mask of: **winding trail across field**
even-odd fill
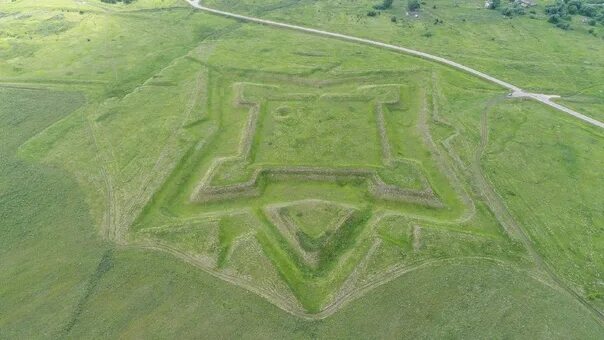
[[[573,116],[590,124],[604,129],[604,123],[575,111],[569,108],[552,101],[553,98],[559,98],[559,96],[553,95],[547,95],[527,92],[516,86],[479,71],[445,58],[419,51],[403,47],[363,38],[295,25],[242,15],[206,7],[200,4],[200,0],[186,0],[191,6],[203,11],[223,16],[270,26],[294,30],[365,44],[396,51],[404,53],[440,63],[463,71],[503,87],[511,91],[510,97],[517,98],[526,98],[533,99],[537,101]]]

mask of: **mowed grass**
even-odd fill
[[[505,95],[489,85],[472,80],[463,75],[445,72],[439,67],[431,67],[404,56],[376,51],[375,62],[363,64],[358,60],[366,59],[371,48],[359,48],[351,44],[339,43],[342,49],[351,51],[352,58],[343,52],[329,58],[333,42],[327,39],[315,39],[301,34],[274,32],[264,27],[250,26],[226,35],[224,40],[213,46],[213,54],[201,66],[208,69],[207,115],[203,123],[215,127],[216,135],[194,142],[168,179],[145,208],[133,227],[132,239],[156,236],[173,246],[201,256],[217,256],[219,263],[229,264],[222,254],[213,255],[209,233],[214,229],[212,220],[199,227],[196,219],[207,215],[216,220],[222,214],[252,210],[262,220],[262,208],[268,205],[312,198],[348,203],[360,208],[368,204],[377,211],[391,210],[428,219],[430,225],[489,236],[504,244],[509,241],[503,234],[500,226],[484,208],[474,211],[461,202],[451,183],[446,164],[438,164],[439,155],[427,145],[427,139],[438,145],[455,133],[457,127],[443,123],[434,141],[425,131],[418,128],[422,121],[429,125],[440,114],[433,101],[443,105],[447,104],[432,87],[433,78],[443,75],[452,84],[468,86],[467,93],[475,92],[472,99],[480,103],[493,94]],[[311,101],[302,102],[297,98],[318,92],[346,94],[365,89],[368,93],[375,85],[400,84],[400,103],[388,104],[385,109],[386,134],[391,144],[393,157],[400,157],[411,170],[413,180],[419,171],[447,205],[444,209],[436,209],[418,204],[377,200],[367,194],[367,184],[361,180],[324,181],[301,178],[267,178],[259,184],[261,192],[257,197],[241,197],[197,203],[191,198],[201,179],[216,157],[233,157],[239,155],[252,110],[249,106],[237,105],[239,89],[245,99],[260,104],[257,132],[251,153],[255,162],[266,154],[288,158],[277,165],[286,166],[312,165],[327,167],[341,165],[322,150],[331,150],[331,135],[343,136],[340,147],[358,151],[364,157],[382,158],[382,152],[371,147],[376,143],[375,103],[370,98],[359,104],[364,110],[352,110],[341,103],[332,107]],[[333,237],[332,248],[321,253],[318,267],[307,263],[268,221],[261,221],[256,227],[255,237],[260,244],[261,251],[277,269],[305,310],[315,313],[327,305],[371,245],[371,227],[366,224],[372,213],[367,213],[363,220],[349,228],[351,237]],[[419,261],[433,256],[441,258],[477,254],[488,248],[480,238],[470,250],[447,252],[440,243]],[[341,110],[341,115],[329,122],[329,126],[341,127],[348,123],[348,131],[333,130],[326,134],[312,135],[312,131],[336,109]],[[214,183],[229,183],[228,179],[250,179],[230,174],[246,169],[230,163],[219,170],[224,176]],[[404,183],[407,176],[407,166],[393,168],[394,182]],[[285,61],[277,65],[268,58],[247,58],[256,51]],[[305,53],[296,45],[286,42],[302,39],[308,42]],[[275,127],[293,117],[298,119],[285,130]],[[511,246],[506,256],[519,258],[518,247]],[[294,145],[300,135],[313,138],[310,142]],[[263,110],[263,96],[277,102]],[[393,68],[393,75],[380,71],[380,67]],[[276,101],[285,93],[295,99]],[[302,248],[311,248],[309,240],[302,240]],[[267,36],[250,43],[253,36]],[[280,45],[294,46],[290,49],[276,47]],[[442,83],[442,87],[449,89],[450,83]],[[465,101],[472,104],[472,111],[478,105],[474,102]],[[191,53],[190,58],[197,61],[197,56]],[[270,139],[278,134],[280,141]],[[504,254],[498,250],[488,254]],[[240,70],[247,66],[255,70]],[[314,162],[308,164],[309,154]]]
[[[229,39],[216,46],[215,53],[208,61],[210,85],[208,97],[210,102],[216,109],[207,110],[208,115],[223,115],[209,117],[210,121],[215,120],[221,124],[220,137],[210,146],[217,146],[212,151],[219,155],[233,155],[237,153],[237,147],[247,109],[233,107],[231,83],[253,79],[250,71],[240,76],[235,66],[239,65],[243,66],[266,67],[270,72],[258,75],[258,81],[266,81],[267,77],[276,77],[271,81],[279,83],[281,77],[304,77],[309,71],[308,64],[287,69],[281,64],[268,63],[268,58],[262,59],[264,64],[257,64],[261,60],[236,59],[235,46],[250,53],[242,53],[238,55],[249,55],[260,46],[263,54],[277,53],[275,45],[282,42],[268,44],[266,39],[262,41],[269,46],[263,47],[258,40],[255,47],[249,41],[254,32],[270,32],[270,37],[277,36],[284,40],[279,33],[270,31],[265,28],[245,28],[241,35],[232,34],[233,40]],[[355,186],[338,186],[304,182],[290,182],[272,183],[267,187],[264,195],[258,199],[243,199],[235,201],[206,204],[199,206],[185,203],[189,199],[188,190],[198,183],[199,176],[191,176],[195,173],[203,173],[204,166],[192,165],[189,169],[174,177],[175,183],[168,182],[165,188],[173,193],[161,192],[155,196],[154,204],[166,199],[168,203],[146,217],[136,228],[160,224],[166,220],[166,216],[192,216],[198,212],[207,212],[241,208],[248,206],[260,207],[268,203],[280,203],[285,198],[289,200],[302,199],[318,196],[327,199],[342,200],[357,204],[367,201]],[[472,115],[464,117],[467,112],[477,113],[481,111],[485,96],[502,94],[492,90],[488,85],[474,83],[467,89],[458,89],[449,84],[459,84],[460,79],[468,81],[466,77],[447,72],[438,74],[447,81],[442,84],[447,100],[442,102],[442,115],[447,119],[458,119],[470,130],[474,129]],[[400,125],[410,133],[401,135],[404,147],[394,149],[398,152],[423,159],[436,189],[438,181],[447,182],[445,178],[439,177],[439,169],[430,163],[431,156],[426,154],[410,136],[414,137],[416,141],[421,140],[411,123],[405,123],[404,116],[392,115],[388,118],[390,122],[401,119]],[[283,59],[295,65],[303,65],[295,60],[309,58],[307,53],[301,57],[289,54],[287,50],[277,52],[283,55]],[[435,128],[435,135],[445,140],[455,132],[443,125]],[[498,233],[488,228],[485,217],[480,223],[469,228],[485,233]],[[350,64],[343,64],[331,72],[349,74]],[[326,63],[319,58],[313,66],[312,70],[321,70]],[[395,61],[384,56],[383,64],[394,69]],[[188,167],[187,162],[195,157],[186,157],[182,166],[177,166],[177,172]],[[317,43],[314,55],[320,55],[324,47]],[[478,141],[469,134],[465,143],[475,143]],[[431,216],[435,212],[428,210],[415,210]],[[475,86],[480,90],[472,95],[471,86]],[[211,158],[201,158],[207,165]],[[356,60],[352,59],[350,63],[356,66]],[[289,38],[300,37],[292,33]],[[407,58],[394,55],[399,59],[405,60]],[[359,58],[362,58],[365,51],[361,51]],[[410,97],[405,103],[413,103]],[[370,68],[380,66],[372,63]],[[195,148],[195,152],[203,149]],[[471,105],[465,108],[463,104]]]
[[[3,230],[0,274],[2,278],[0,321],[2,337],[54,338],[107,337],[237,337],[255,339],[271,337],[304,338],[354,336],[426,336],[478,337],[527,336],[538,338],[598,338],[599,329],[590,316],[570,299],[524,274],[488,263],[473,263],[430,267],[394,281],[345,307],[341,312],[323,321],[306,321],[293,317],[253,294],[214,278],[170,256],[159,253],[135,250],[108,250],[109,246],[97,237],[81,193],[70,176],[57,169],[21,161],[14,157],[15,149],[24,140],[83,103],[82,96],[73,93],[21,90],[2,90],[2,145],[11,145],[11,150],[3,149],[3,198],[0,208],[2,215],[11,218],[1,225]],[[480,306],[483,312],[477,313],[467,305]],[[36,108],[32,103],[44,104]]]
[[[264,300],[237,287],[228,285],[175,259],[151,252],[129,250],[115,255],[112,270],[106,273],[71,333],[70,337],[119,337],[242,338],[246,339],[287,338],[305,339],[314,338],[383,337],[435,338],[440,337],[465,338],[568,338],[597,339],[601,333],[599,326],[583,309],[568,297],[519,272],[487,262],[476,262],[430,266],[395,280],[344,307],[338,314],[320,321],[305,321],[285,313]],[[438,281],[438,289],[425,289],[433,286]]]
[[[154,11],[137,11],[135,6],[128,11],[115,11],[111,5],[103,5],[104,10],[68,1],[57,1],[48,7],[38,11],[32,2],[20,1],[2,6],[2,11],[6,13],[0,20],[0,57],[0,82],[11,83],[41,83],[55,86],[66,85],[78,85],[96,99],[101,100],[111,97],[123,97],[178,57],[182,57],[202,40],[224,27],[227,21],[219,17],[205,16],[202,20],[200,14],[192,12],[189,8],[175,8],[162,11],[162,15],[156,15]],[[90,4],[103,4],[91,0]],[[151,27],[149,21],[154,23]]]
[[[405,82],[414,90],[402,92],[402,104],[388,107],[385,113],[394,153],[417,164],[449,207],[441,212],[411,204],[381,203],[380,207],[432,218],[422,233],[428,243],[425,259],[477,256],[499,258],[520,268],[531,268],[521,246],[509,240],[482,198],[471,175],[471,163],[480,144],[481,114],[494,108],[487,102],[505,92],[456,72],[419,60],[370,48],[265,27],[249,26],[180,8],[134,12],[139,7],[161,5],[161,1],[142,1],[134,7],[120,5],[107,12],[89,10],[80,15],[73,3],[56,1],[44,5],[46,10],[57,4],[73,10],[61,18],[58,7],[54,12],[35,11],[35,3],[20,1],[8,9],[33,16],[0,18],[0,25],[10,30],[9,49],[1,65],[4,86],[52,87],[83,91],[86,95],[62,92],[6,90],[0,128],[6,128],[7,160],[0,206],[0,216],[9,216],[6,228],[11,236],[3,238],[1,274],[9,283],[1,293],[0,337],[67,337],[116,336],[249,337],[399,337],[476,337],[597,338],[602,329],[574,299],[523,272],[492,261],[478,263],[457,259],[407,274],[353,302],[323,321],[306,321],[290,315],[253,294],[208,275],[170,255],[133,249],[116,248],[97,234],[103,227],[107,190],[99,169],[104,166],[115,188],[121,220],[134,221],[143,210],[132,232],[203,213],[261,207],[272,203],[316,197],[363,206],[369,200],[364,183],[352,182],[327,183],[299,180],[268,182],[263,197],[192,205],[188,198],[213,157],[235,155],[248,110],[233,105],[233,82],[286,83],[303,80],[317,87],[326,79],[349,79],[337,89],[351,91],[364,82]],[[562,236],[568,233],[576,240],[586,241],[578,229],[565,229],[569,223],[552,225],[549,214],[542,224],[560,229],[551,231],[563,246],[552,246],[552,237],[536,241],[550,262],[569,282],[588,287],[581,293],[599,303],[597,255],[587,252],[562,258],[555,249],[577,250]],[[247,218],[235,215],[216,223],[216,240],[208,233],[167,233],[165,239],[194,252],[205,247],[218,251],[218,267],[227,266],[234,241],[250,231]],[[475,201],[477,214],[469,219],[454,220],[465,210],[442,167],[422,144],[425,136],[415,128],[424,101],[433,142],[455,168],[462,187]],[[319,283],[292,280],[312,311],[319,310],[335,287],[329,281],[342,282],[354,262],[346,262],[342,271]],[[413,249],[407,222],[394,221],[383,234],[393,240],[392,262],[407,256],[398,249]],[[493,164],[487,154],[485,165],[500,194],[508,185],[494,178],[494,172],[509,180],[525,170],[500,168],[521,151],[515,150]],[[599,192],[573,181],[564,189],[582,188],[576,202],[592,201],[581,211],[598,221]],[[328,257],[359,245],[347,243],[331,245],[323,260],[327,271],[340,265]],[[496,131],[505,135],[510,127],[521,125],[529,139],[537,135],[531,125],[502,122]],[[591,178],[597,164],[574,162],[574,172]],[[586,221],[591,251],[599,251],[599,231]],[[369,127],[359,123],[352,126],[360,137],[355,140],[360,150]],[[504,102],[502,112],[519,110],[528,116],[541,108],[517,109],[514,103]],[[557,123],[572,136],[576,122],[564,118]],[[516,215],[533,216],[526,212],[504,197]],[[586,137],[576,143],[598,146],[598,138]],[[561,164],[572,163],[573,149],[565,151]],[[273,261],[296,261],[288,254],[276,254]],[[507,145],[495,133],[488,146]],[[589,270],[573,269],[574,263],[588,263]],[[77,43],[93,32],[90,46]],[[35,48],[35,52],[20,53],[22,46]],[[531,194],[518,189],[513,192],[525,198]],[[29,41],[28,33],[37,30],[42,32]],[[566,174],[556,174],[556,180],[566,181]],[[531,210],[542,203],[533,197]],[[555,197],[545,188],[541,197]],[[343,133],[331,127],[325,134]],[[548,131],[552,139],[557,124]],[[534,171],[542,176],[545,167]],[[78,20],[82,14],[91,21]]]
[[[438,194],[450,207],[443,215],[457,215],[462,208],[446,178],[434,163],[433,155],[424,148],[421,133],[414,128],[422,103],[416,88],[404,89],[410,84],[423,81],[430,74],[424,70],[435,66],[411,58],[352,44],[338,43],[339,49],[332,49],[333,41],[290,32],[281,32],[258,26],[245,26],[232,33],[227,33],[221,41],[211,48],[213,52],[204,66],[208,68],[208,88],[205,126],[213,126],[216,136],[201,138],[197,144],[191,144],[190,152],[177,167],[176,171],[156,195],[150,211],[165,203],[161,209],[177,216],[191,215],[195,213],[239,208],[254,202],[253,206],[282,202],[285,196],[289,200],[304,199],[320,193],[321,197],[357,203],[364,201],[364,188],[358,184],[335,190],[334,184],[269,182],[261,197],[190,205],[189,198],[215,157],[237,157],[250,108],[234,105],[236,94],[233,84],[244,83],[262,84],[266,86],[279,86],[279,93],[294,93],[317,92],[329,85],[329,91],[336,93],[356,93],[360,85],[401,84],[401,104],[386,108],[386,122],[394,157],[420,160],[398,168],[408,173],[385,178],[388,182],[399,183],[416,188],[420,186],[417,177],[427,176]],[[258,144],[266,143],[265,154],[253,148],[252,154],[263,158],[267,154],[288,157],[292,166],[306,164],[295,157],[307,154],[326,168],[334,163],[330,156],[334,154],[332,146],[358,151],[359,157],[382,158],[381,151],[375,149],[376,124],[354,124],[349,131],[334,130],[319,136],[312,136],[313,125],[300,120],[300,125],[309,127],[306,132],[316,144],[309,142],[300,145],[300,150],[287,146],[293,144],[301,132],[279,133],[285,143],[274,143],[269,146],[271,130],[262,124],[257,127]],[[219,177],[213,184],[232,183],[250,178],[245,171],[246,164],[235,161],[221,165]],[[374,121],[376,107],[366,104],[358,114],[359,119]],[[348,142],[343,145],[326,142],[335,134],[345,136]],[[347,117],[325,123],[331,126],[348,121]],[[315,109],[319,120],[321,115],[328,116],[329,111]],[[292,101],[290,114],[295,111],[300,102]],[[163,221],[161,216],[154,214],[150,221]],[[401,205],[384,203],[392,209]],[[305,47],[301,48],[295,41],[301,41]],[[270,109],[260,114],[274,114]],[[495,89],[489,85],[479,84],[488,89]],[[242,68],[262,71],[242,71]],[[308,86],[301,86],[299,82],[307,82]],[[390,71],[394,72],[392,77],[387,76]],[[289,163],[279,162],[280,167]],[[367,133],[373,141],[367,141]],[[273,58],[282,62],[273,63]],[[407,126],[403,131],[398,126]],[[282,149],[288,152],[276,153]],[[280,103],[275,110],[284,105]],[[324,190],[315,190],[323,186]]]
[[[496,107],[489,117],[489,147],[483,161],[487,174],[519,222],[528,233],[538,249],[555,270],[600,309],[604,309],[604,283],[601,278],[604,271],[604,179],[601,172],[604,167],[604,134],[596,128],[589,127],[530,102]],[[514,175],[522,172],[522,176]]]
[[[69,174],[58,167],[39,164],[17,158],[17,148],[26,140],[84,104],[84,96],[75,92],[56,92],[44,90],[21,90],[0,88],[0,190],[0,279],[3,283],[0,287],[0,338],[52,338],[61,335],[67,324],[77,316],[77,307],[91,286],[90,278],[96,267],[101,254],[109,246],[96,237],[96,231],[81,190]]]

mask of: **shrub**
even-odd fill
[[[407,6],[408,10],[411,11],[415,11],[420,9],[421,5],[419,1],[420,0],[409,0]]]
[[[574,4],[567,7],[567,9],[568,13],[572,15],[574,15],[578,13],[579,12],[579,8],[575,5]]]
[[[560,16],[557,14],[556,14],[549,16],[548,21],[549,22],[555,24],[559,23],[560,21]]]
[[[377,14],[377,12],[373,10],[371,10],[367,12],[367,16],[371,17],[375,17]]]
[[[557,27],[564,30],[569,30],[570,28],[570,24],[567,22],[560,22],[556,24],[556,28]]]
[[[376,5],[373,6],[374,9],[379,10],[385,10],[391,8],[393,1],[394,0],[382,0],[384,1],[380,4]]]
[[[510,5],[503,8],[501,12],[504,16],[511,17],[517,16],[526,14],[524,8],[519,5],[515,3]]]
[[[587,17],[593,18],[593,17],[597,16],[598,12],[598,8],[596,6],[590,5],[582,5],[579,10],[579,14],[580,14]]]

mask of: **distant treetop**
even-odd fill
[[[373,8],[377,10],[386,10],[392,7],[393,0],[382,0],[384,1],[380,4],[374,5]]]

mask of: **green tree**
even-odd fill
[[[385,10],[391,8],[393,1],[394,0],[382,0],[384,1],[380,4],[376,5],[373,6],[374,9],[379,10]]]
[[[411,11],[415,11],[419,9],[420,9],[421,6],[419,0],[409,0],[407,6],[408,10]]]
[[[490,4],[489,5],[489,9],[496,9],[500,6],[501,2],[501,0],[491,0]]]

